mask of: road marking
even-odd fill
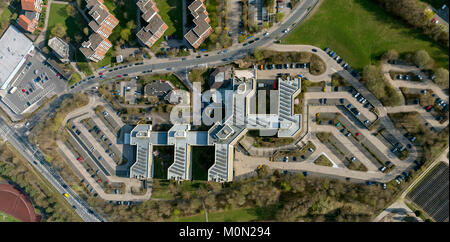
[[[338,71],[333,68],[330,68],[332,71],[336,72]]]

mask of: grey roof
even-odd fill
[[[203,131],[191,131],[189,122],[184,123],[180,122],[176,124],[167,132],[155,134],[152,132],[147,139],[151,145],[162,143],[165,145],[174,145],[174,163],[168,168],[168,179],[190,179],[192,170],[191,165],[191,145],[215,145],[215,159],[214,163],[208,170],[208,180],[223,181],[229,181],[232,179],[233,163],[233,150],[235,145],[244,134],[250,129],[278,132],[278,137],[293,137],[301,128],[301,115],[295,115],[293,112],[293,97],[301,91],[301,81],[299,78],[289,79],[278,79],[279,85],[279,114],[250,114],[248,110],[248,100],[256,95],[256,72],[255,77],[239,79],[235,74],[232,78],[232,92],[226,92],[223,103],[231,115],[227,116],[222,120],[215,123],[207,132]],[[217,68],[213,73],[218,78],[224,72],[225,79],[231,70]]]
[[[154,3],[152,1],[148,0],[140,0],[136,3],[139,8],[143,14],[142,13],[142,18],[147,22],[156,14],[155,7]]]
[[[154,96],[163,97],[167,95],[170,91],[174,89],[174,86],[168,81],[164,81],[159,80],[155,81],[146,85],[144,89],[144,92],[145,96]]]
[[[37,12],[29,11],[24,11],[24,16],[30,20],[37,19],[37,20],[39,19],[39,15],[41,15]]]
[[[93,50],[97,49],[97,48],[104,40],[101,35],[97,34],[98,33],[94,33],[90,35],[88,41],[83,42],[82,45],[83,47],[87,48],[91,48]]]
[[[152,1],[148,0],[138,0],[137,5],[140,9],[143,12],[142,17],[147,23],[148,21],[148,25],[140,29],[138,33],[137,34],[138,39],[143,43],[145,44],[162,29],[165,24],[161,17],[155,10],[156,7]],[[158,38],[161,36],[157,36]]]
[[[33,42],[29,39],[15,27],[11,24],[10,27],[5,31],[3,35],[0,39],[0,83],[1,89],[5,89],[17,71],[20,67],[25,61],[26,56],[34,47]]]
[[[208,17],[206,10],[206,8],[201,0],[195,0],[195,1],[191,3],[188,7],[188,8],[191,12],[192,16],[193,14],[194,19],[193,21],[195,25],[193,29],[189,30],[185,35],[185,39],[192,45],[193,45],[201,39],[205,33],[209,31],[212,28],[206,20]]]
[[[58,37],[52,37],[48,42],[48,46],[54,50],[59,56],[65,59],[69,58],[69,45],[61,39]]]

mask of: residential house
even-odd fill
[[[89,40],[82,43],[82,47],[80,47],[80,51],[89,59],[95,62],[102,60],[105,56],[108,50],[112,47],[112,43],[107,39],[100,35],[96,33],[94,33],[89,36]]]
[[[111,34],[113,30],[119,23],[118,19],[113,15],[112,15],[103,3],[103,0],[87,0],[87,4],[86,6],[89,11],[88,14],[94,19],[89,23],[89,27],[95,32],[103,36],[104,38],[108,38]]]
[[[25,11],[24,14],[21,14],[18,19],[18,24],[26,31],[33,33],[35,30],[38,26],[40,13],[39,12]]]
[[[105,56],[108,50],[112,47],[112,43],[107,39],[111,34],[114,28],[118,25],[119,21],[115,16],[111,14],[107,8],[103,3],[103,0],[86,0],[86,7],[89,11],[88,14],[94,19],[89,23],[89,27],[95,32],[89,36],[89,40],[82,43],[82,47],[80,47],[80,51],[89,59],[95,62],[102,60]]]
[[[137,37],[141,44],[151,47],[159,38],[161,38],[168,27],[166,23],[162,19],[158,13],[159,11],[156,6],[155,2],[152,0],[140,0],[136,3],[142,13],[142,17],[148,24],[148,25],[140,29],[141,30],[137,33]]]
[[[39,21],[40,13],[42,9],[42,0],[21,0],[22,13],[20,15],[18,19],[18,24],[26,31],[30,32],[34,32],[35,30],[38,26]]]
[[[27,11],[37,12],[40,13],[42,9],[42,0],[21,0],[21,4],[22,10]]]
[[[196,25],[184,35],[185,38],[193,48],[198,48],[204,41],[213,31],[212,27],[209,24],[210,21],[206,7],[203,2],[205,0],[194,0],[188,7],[191,13],[194,18],[193,23]]]

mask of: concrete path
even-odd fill
[[[48,23],[48,21],[50,14],[50,7],[52,3],[53,0],[48,0],[46,8],[46,12],[45,17],[44,26],[38,37],[36,38],[35,43],[38,47],[42,49],[46,44],[46,35]]]
[[[423,222],[423,221],[420,217],[416,217],[414,213],[402,200],[398,200],[390,206],[384,210],[372,221],[375,222],[406,222],[403,220],[407,217],[413,217],[418,222]]]

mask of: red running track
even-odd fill
[[[27,222],[40,222],[41,217],[35,213],[34,207],[28,197],[12,186],[8,184],[0,184],[0,211],[10,215],[22,221]]]

